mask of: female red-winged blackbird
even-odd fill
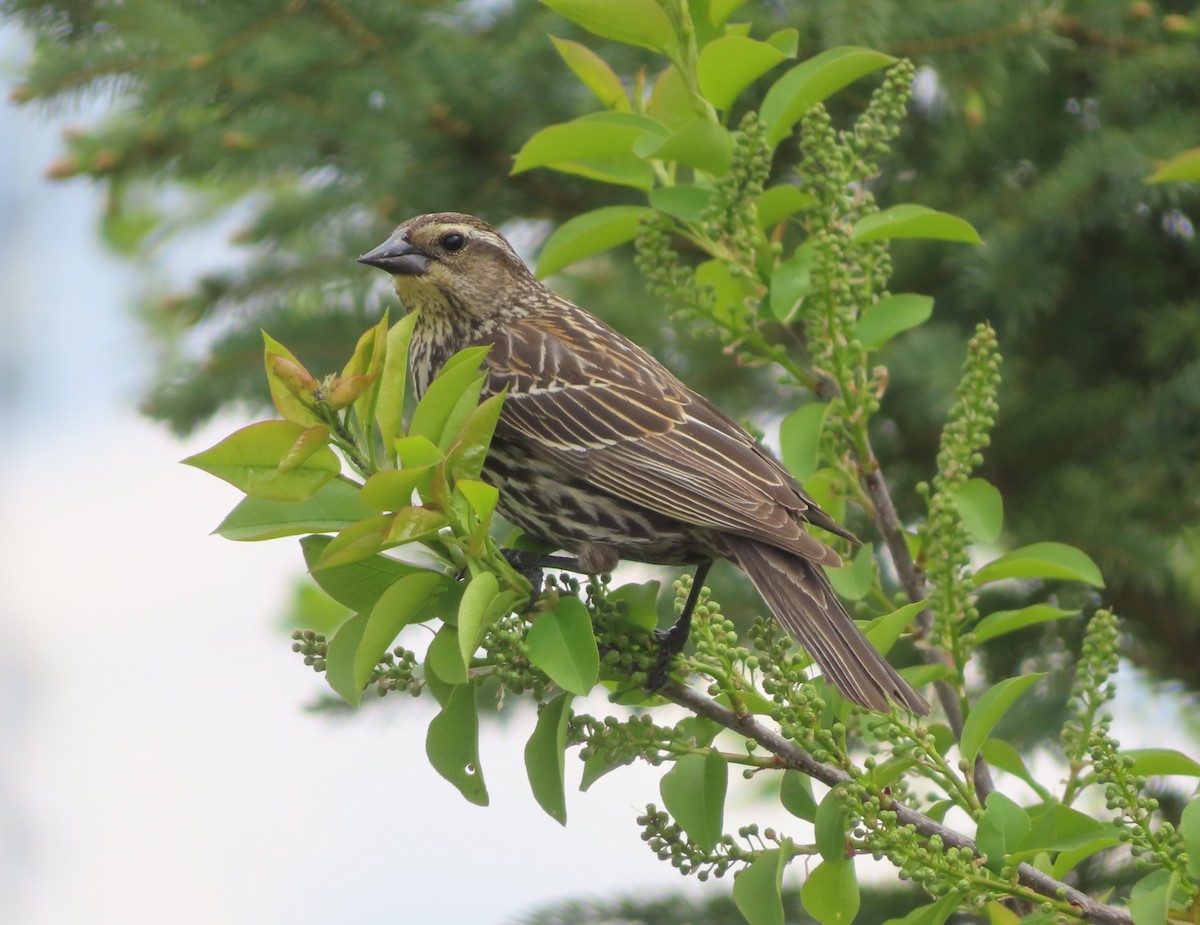
[[[745,430],[686,386],[640,347],[537,281],[504,237],[482,220],[455,212],[414,217],[398,227],[387,241],[358,260],[392,273],[396,292],[407,309],[418,313],[409,356],[417,393],[421,396],[445,361],[463,347],[487,344],[485,395],[508,390],[483,475],[500,490],[500,512],[525,532],[576,555],[582,572],[609,572],[621,558],[660,564],[699,566],[691,598],[681,619],[662,639],[661,682],[669,659],[685,642],[691,609],[709,565],[716,557],[733,561],[750,577],[782,625],[815,659],[830,682],[849,700],[871,709],[888,711],[890,699],[917,713],[927,713],[930,705],[881,657],[852,622],[820,566],[840,566],[838,554],[804,529],[810,523],[853,540]]]

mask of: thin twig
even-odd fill
[[[843,769],[817,761],[812,755],[777,732],[761,724],[752,713],[738,714],[717,703],[697,690],[671,680],[660,692],[666,698],[696,714],[713,720],[723,726],[758,743],[778,758],[781,767],[796,769],[815,779],[832,787],[852,780],[851,775]],[[1105,904],[1027,864],[1018,866],[1018,882],[1047,898],[1066,901],[1077,908],[1081,917],[1098,925],[1132,925],[1132,918],[1126,909]],[[912,825],[919,834],[927,837],[938,836],[946,846],[970,850],[978,856],[979,852],[973,840],[901,803],[893,802],[889,808],[896,813],[900,825]]]

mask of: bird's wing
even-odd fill
[[[803,529],[806,521],[854,538],[823,512],[746,431],[680,382],[646,352],[590,316],[569,305],[568,312],[522,319],[494,336],[488,357],[489,391],[509,387],[496,436],[520,443],[527,451],[603,491],[688,523],[751,537],[833,565],[836,555]]]

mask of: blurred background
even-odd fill
[[[511,710],[485,729],[482,748],[493,806],[470,808],[423,760],[427,705],[392,697],[356,715],[309,711],[322,684],[290,651],[287,629],[303,564],[292,541],[237,545],[207,535],[239,497],[232,488],[176,463],[266,410],[259,328],[287,344],[315,371],[339,369],[357,336],[388,302],[383,281],[351,260],[409,214],[455,208],[519,229],[531,256],[548,229],[583,210],[624,200],[609,187],[541,170],[509,179],[510,156],[538,128],[597,108],[560,61],[546,33],[590,42],[626,77],[655,62],[631,48],[596,42],[536,2],[179,3],[165,0],[24,2],[0,2],[0,65],[11,103],[0,107],[0,405],[5,435],[0,480],[0,919],[16,922],[309,922],[401,915],[411,920],[533,921],[531,910],[573,898],[685,893],[652,913],[656,922],[691,914],[688,902],[717,891],[674,876],[637,841],[633,818],[658,792],[654,768],[608,778],[568,800],[570,825],[562,830],[532,803],[520,756],[534,718]],[[751,2],[738,14],[760,31],[797,26],[802,57],[845,43],[911,56],[921,70],[910,121],[876,193],[883,202],[913,201],[964,215],[984,234],[984,248],[898,244],[895,289],[936,295],[934,320],[888,347],[891,382],[877,443],[905,516],[916,517],[969,330],[984,317],[998,328],[1005,357],[1001,420],[983,473],[1005,493],[1007,543],[1054,539],[1083,547],[1105,569],[1109,600],[1126,620],[1118,735],[1124,744],[1191,747],[1200,655],[1197,501],[1200,497],[1200,196],[1193,185],[1146,186],[1154,164],[1200,142],[1200,23],[1194,3],[1099,0],[1079,4]],[[713,341],[651,312],[627,250],[560,273],[552,283],[640,341],[725,409],[769,427],[790,408],[767,375],[732,369]],[[1025,717],[1026,747],[1049,772],[1079,626],[1054,622],[985,650],[980,681],[1041,667],[1055,673]],[[850,89],[837,103],[855,112],[866,98]],[[759,814],[749,788],[733,813]]]

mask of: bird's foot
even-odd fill
[[[690,634],[692,615],[700,597],[702,586],[711,565],[711,561],[706,561],[699,564],[693,578],[689,594],[679,617],[675,623],[667,630],[655,630],[654,634],[658,645],[656,665],[649,675],[644,690],[652,695],[663,687],[668,679],[673,658],[681,652],[686,644]]]
[[[681,653],[687,641],[690,629],[690,614],[688,621],[681,620],[667,630],[655,630],[654,635],[658,645],[656,664],[648,676],[644,689],[647,694],[654,694],[668,682],[673,659]]]

